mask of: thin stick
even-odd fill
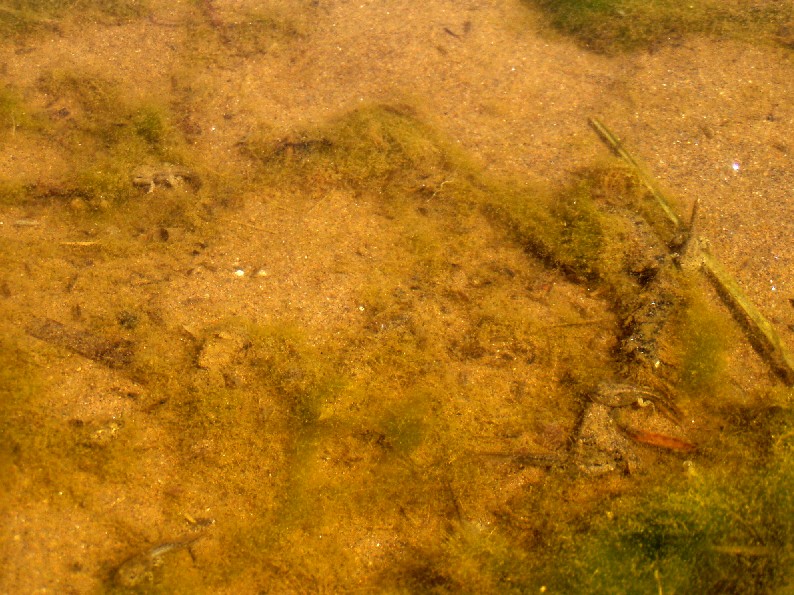
[[[767,547],[761,546],[733,545],[714,545],[710,548],[716,552],[735,556],[754,557],[763,557],[770,556],[772,552]]]
[[[702,260],[702,269],[711,280],[738,320],[742,323],[751,342],[761,355],[788,386],[794,385],[794,357],[782,341],[774,327],[761,313],[744,293],[736,281],[709,252],[702,241],[699,249]],[[657,187],[653,179],[643,170],[632,156],[623,147],[619,139],[596,118],[590,118],[589,122],[603,141],[632,168],[635,174],[650,191],[665,214],[678,231],[685,228],[681,221],[673,211],[668,201]],[[699,203],[695,201],[687,234],[691,235]]]
[[[540,328],[546,329],[550,329],[570,327],[587,326],[595,325],[603,323],[610,323],[614,321],[609,318],[600,318],[598,319],[587,320],[581,321],[564,323],[560,323],[551,325],[547,325]]]
[[[632,168],[635,174],[651,193],[667,217],[677,230],[683,229],[683,225],[680,219],[675,213],[671,207],[669,202],[656,184],[651,176],[647,175],[630,153],[624,148],[620,140],[610,131],[606,127],[601,121],[595,118],[590,118],[589,121],[601,139],[620,157]]]
[[[750,335],[751,340],[761,354],[789,387],[794,385],[794,357],[783,342],[773,325],[766,319],[745,294],[736,281],[708,251],[704,246],[700,246],[703,269],[714,283],[722,297],[744,324]]]

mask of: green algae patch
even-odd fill
[[[38,78],[37,89],[55,109],[50,108],[54,132],[67,142],[76,143],[92,142],[91,148],[110,148],[122,153],[148,152],[162,158],[168,157],[169,142],[173,146],[175,139],[175,132],[167,106],[148,100],[138,102],[130,98],[131,94],[122,84],[98,74],[86,71],[50,70]]]
[[[439,190],[446,178],[441,177],[451,169],[462,166],[462,156],[451,153],[432,128],[421,121],[410,107],[398,106],[371,105],[341,116],[325,127],[292,133],[282,138],[275,138],[266,129],[257,135],[253,135],[243,147],[244,154],[261,163],[263,178],[274,184],[285,182],[315,187],[319,193],[331,187],[348,186],[360,192],[371,192],[391,201],[407,200],[412,194],[421,193],[428,197]],[[407,197],[401,196],[402,190],[410,193]]]
[[[18,90],[10,86],[3,86],[0,90],[0,140],[4,140],[16,134],[18,128],[25,126],[29,123],[30,117],[23,100]]]
[[[24,485],[26,490],[42,497],[52,496],[56,491],[66,494],[75,499],[88,499],[92,497],[87,486],[101,481],[124,481],[128,476],[126,462],[137,439],[135,426],[125,419],[98,418],[87,420],[77,417],[67,418],[58,414],[58,409],[49,399],[52,388],[30,364],[29,355],[19,347],[20,338],[12,331],[6,335],[0,349],[0,376],[2,380],[0,416],[4,427],[4,438],[0,455],[4,478],[10,493]],[[86,483],[79,477],[90,477]]]
[[[64,22],[83,23],[92,19],[98,19],[118,23],[145,15],[148,3],[140,0],[79,0],[75,3],[62,0],[15,0],[0,7],[0,33],[11,38],[24,39],[33,35],[48,33],[60,33]]]
[[[410,299],[401,304],[394,296],[412,285],[414,290],[454,277],[469,247],[472,230],[487,227],[505,241],[524,250],[539,263],[596,292],[610,304],[610,310],[626,328],[616,332],[626,344],[642,343],[643,358],[653,360],[655,336],[665,322],[664,316],[639,312],[643,308],[653,308],[658,295],[668,310],[679,300],[672,252],[681,245],[675,229],[657,215],[647,190],[635,181],[627,169],[615,163],[598,164],[578,173],[567,185],[554,189],[522,180],[500,179],[484,175],[474,162],[448,143],[409,107],[373,105],[355,110],[322,127],[279,138],[264,134],[252,136],[241,150],[259,166],[257,175],[264,183],[290,188],[313,208],[331,188],[342,186],[370,204],[391,223],[400,247],[393,260],[381,263],[385,276],[374,275],[361,296],[365,307],[390,341],[421,340],[413,345],[392,344],[387,353],[426,353],[429,327],[411,334],[397,333],[389,319],[399,319]],[[478,353],[472,334],[453,349],[462,355]],[[593,373],[567,371],[580,379],[593,377]],[[591,354],[580,353],[581,362],[591,361]],[[609,371],[594,376],[609,377]],[[547,333],[536,328],[539,337]]]
[[[5,139],[24,153],[37,150],[56,155],[55,166],[31,179],[35,172],[21,173],[18,179],[12,178],[6,182],[12,189],[14,182],[26,189],[24,196],[8,191],[6,203],[15,197],[20,204],[34,205],[53,201],[68,204],[76,215],[104,211],[139,197],[157,187],[172,188],[180,186],[197,192],[203,178],[192,164],[182,135],[174,124],[176,117],[167,103],[153,99],[135,99],[135,94],[121,83],[92,72],[55,69],[42,74],[25,97],[8,89],[4,112],[12,128],[4,127]]]
[[[310,0],[275,0],[262,5],[250,4],[246,6],[217,6],[211,3],[195,2],[184,23],[187,34],[186,47],[191,65],[202,64],[214,67],[220,61],[243,59],[255,61],[266,55],[269,59],[279,59],[294,52],[301,42],[309,37],[317,17],[318,5]]]
[[[573,279],[581,281],[597,278],[596,261],[603,245],[604,237],[602,222],[588,194],[579,187],[559,195],[552,194],[548,190],[539,192],[530,187],[522,191],[506,187],[497,192],[489,194],[485,207],[496,219],[502,222],[529,251],[547,265],[561,269]]]
[[[286,592],[307,586],[334,591],[354,583],[365,590],[523,592],[542,588],[586,592],[631,590],[630,579],[652,589],[684,588],[698,560],[710,569],[725,555],[737,571],[746,556],[786,563],[788,524],[771,522],[776,507],[789,506],[780,489],[790,478],[777,459],[788,448],[786,394],[773,394],[768,424],[743,405],[714,406],[711,399],[725,390],[727,339],[720,339],[720,319],[670,260],[670,231],[640,208],[647,194],[615,163],[596,164],[560,186],[491,177],[408,106],[365,106],[311,129],[278,136],[264,126],[239,147],[253,172],[245,201],[267,214],[249,237],[257,258],[275,261],[265,274],[230,278],[221,272],[232,234],[249,233],[235,223],[241,203],[221,205],[214,197],[230,174],[201,174],[201,186],[158,187],[158,169],[138,187],[121,191],[122,171],[136,162],[192,154],[172,125],[174,115],[154,102],[114,105],[120,88],[108,80],[88,84],[68,74],[54,74],[40,84],[75,107],[74,123],[56,131],[67,147],[80,140],[119,164],[106,184],[80,177],[88,207],[68,215],[75,232],[93,241],[90,254],[63,256],[60,246],[36,247],[44,267],[69,266],[58,289],[74,304],[26,334],[6,341],[8,362],[1,362],[13,440],[2,456],[14,482],[33,481],[46,494],[55,474],[74,487],[68,506],[100,510],[111,481],[131,500],[109,519],[116,547],[103,564],[106,588],[123,592],[113,578],[128,560],[200,532],[202,537],[164,556],[140,589],[155,592],[261,587]],[[666,373],[709,420],[732,420],[720,439],[698,441],[700,451],[651,452],[652,463],[605,475],[588,475],[572,459],[572,441],[598,385],[621,377],[623,339],[660,335],[659,366]],[[119,416],[71,414],[61,421],[43,409],[54,390],[34,366],[18,368],[22,341],[35,342],[35,358],[68,363],[62,379],[95,372]],[[316,251],[332,250],[333,285],[295,258],[311,234]],[[756,537],[724,511],[753,502],[768,507]],[[627,332],[624,319],[666,295],[674,315],[642,318]],[[103,359],[99,336],[129,341],[130,353],[118,361]],[[768,483],[740,465],[745,446],[766,453],[753,461],[766,471]],[[726,489],[724,466],[742,478],[741,489]],[[768,586],[784,580],[753,567],[754,579]],[[17,248],[3,257],[10,270],[21,271]],[[155,524],[144,527],[136,507],[142,500]],[[774,438],[754,439],[754,427],[774,427]],[[21,419],[34,420],[36,431],[17,436]],[[342,231],[320,225],[324,208]],[[169,291],[180,282],[189,289],[175,298]],[[328,292],[343,296],[327,312]],[[117,197],[103,208],[98,199],[104,192]],[[135,262],[132,273],[108,265]],[[751,581],[732,576],[733,585],[744,587]]]
[[[4,180],[0,180],[0,204],[11,205],[22,204],[26,197],[26,189],[23,183]]]
[[[645,494],[615,502],[595,516],[580,533],[571,536],[570,546],[557,553],[555,565],[559,572],[545,573],[548,589],[586,593],[653,591],[675,592],[693,589],[705,592],[734,592],[757,593],[775,592],[786,585],[790,577],[787,572],[794,554],[794,529],[789,515],[781,515],[776,512],[791,506],[792,469],[789,456],[782,456],[764,465],[760,473],[738,479],[731,474],[723,475],[719,470],[699,471],[697,465],[690,466],[687,477],[664,489],[651,489]]]
[[[474,162],[448,143],[409,108],[376,105],[356,110],[324,128],[294,134],[286,138],[252,137],[243,149],[244,153],[260,163],[262,179],[274,185],[299,185],[313,195],[319,195],[336,185],[348,186],[365,198],[376,201],[385,216],[394,219],[396,225],[416,224],[407,237],[414,242],[413,251],[427,253],[427,262],[432,262],[439,233],[459,233],[466,225],[473,212],[485,213],[542,262],[563,271],[576,281],[609,279],[616,289],[627,266],[622,242],[636,231],[622,218],[627,210],[618,211],[598,201],[608,183],[594,174],[585,173],[569,186],[555,191],[524,180],[498,180],[483,175]]]
[[[702,35],[737,38],[754,43],[776,43],[778,29],[790,20],[790,8],[772,2],[758,7],[710,0],[681,3],[674,0],[527,0],[528,4],[537,7],[546,15],[553,28],[573,37],[586,48],[605,53],[611,53],[643,49],[650,50],[691,35]]]
[[[2,476],[5,488],[10,489],[14,483],[13,479],[19,472],[19,458],[22,454],[23,441],[31,442],[37,439],[35,436],[25,437],[30,432],[25,424],[26,405],[37,390],[35,373],[19,348],[13,335],[7,333],[0,344],[0,393],[2,406],[1,413],[6,438],[2,444]],[[14,437],[17,432],[22,435]]]
[[[329,357],[318,347],[312,345],[298,327],[283,326],[251,328],[251,362],[260,381],[270,388],[286,412],[291,423],[298,428],[310,426],[318,422],[323,412],[331,405],[333,399],[345,388],[345,380],[333,358]]]
[[[235,17],[234,21],[214,18],[211,14],[209,20],[225,50],[235,55],[247,57],[265,54],[277,54],[290,44],[306,35],[308,24],[303,16],[309,6],[299,7],[292,2],[289,7],[280,9],[275,6],[263,7]]]
[[[23,169],[0,182],[0,199],[5,205],[26,207],[33,221],[36,214],[54,206],[58,219],[68,223],[74,232],[89,235],[69,240],[94,242],[105,254],[125,255],[140,248],[175,252],[193,237],[194,232],[213,220],[211,210],[221,202],[233,202],[245,183],[216,168],[209,168],[190,151],[181,132],[175,124],[177,116],[166,102],[152,98],[139,98],[121,83],[86,71],[52,70],[39,77],[34,88],[24,95],[10,86],[3,93],[2,114],[14,128],[3,127],[4,140],[26,155],[31,151],[43,151],[55,156],[53,168],[43,170]],[[102,234],[101,229],[118,230],[122,233]]]
[[[675,335],[681,343],[681,360],[679,367],[682,388],[693,394],[712,391],[716,391],[724,379],[727,363],[727,355],[732,345],[743,339],[737,328],[722,310],[715,310],[713,303],[706,302],[700,294],[694,294],[688,302],[680,320],[680,324]]]

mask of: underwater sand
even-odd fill
[[[0,41],[0,428],[0,592],[308,593],[319,592],[786,592],[794,550],[791,392],[757,352],[712,287],[694,266],[680,273],[694,299],[664,330],[661,371],[642,369],[628,379],[616,354],[621,315],[613,285],[583,273],[591,264],[531,250],[507,203],[537,196],[538,213],[559,199],[580,223],[571,191],[585,170],[615,171],[615,188],[625,190],[621,166],[587,123],[595,115],[608,124],[672,198],[685,222],[698,202],[693,234],[702,238],[789,345],[794,345],[793,53],[786,45],[724,36],[686,36],[633,52],[595,53],[549,27],[539,11],[522,2],[376,1],[152,2],[138,12],[81,19],[49,12],[34,31]],[[590,419],[592,392],[601,381],[657,382],[673,395],[681,443],[621,437],[627,465],[601,474],[571,454]],[[605,221],[629,217],[610,197],[607,174],[595,204]],[[660,247],[631,234],[604,244],[652,254]]]

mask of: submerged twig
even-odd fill
[[[762,546],[732,545],[713,545],[711,547],[712,551],[729,555],[748,557],[763,557],[770,556],[772,553],[768,547]]]
[[[610,131],[606,127],[601,121],[595,118],[590,118],[589,121],[601,139],[620,157],[630,166],[636,176],[646,187],[651,193],[668,219],[674,226],[676,230],[682,230],[684,227],[680,219],[673,210],[669,202],[662,192],[658,187],[652,177],[648,175],[633,157],[623,146],[620,140]]]
[[[59,243],[61,246],[74,247],[88,247],[100,245],[100,242],[96,241],[64,241]]]
[[[702,267],[709,278],[713,281],[722,297],[740,320],[750,335],[751,341],[760,353],[788,386],[794,385],[794,357],[783,342],[773,325],[766,319],[745,294],[736,281],[709,252],[705,246],[701,246]]]
[[[13,222],[14,227],[37,227],[41,226],[41,221],[33,219],[24,218],[22,219],[18,219]]]
[[[523,465],[533,467],[546,468],[563,467],[568,461],[568,457],[554,453],[538,454],[523,452],[502,452],[476,451],[471,454],[481,457],[485,457],[497,459],[508,459]]]
[[[113,585],[124,588],[139,588],[154,581],[154,569],[161,565],[163,556],[168,553],[189,547],[204,535],[201,533],[175,541],[161,543],[125,561],[113,572]]]
[[[589,326],[596,325],[604,323],[611,323],[614,321],[610,318],[598,318],[587,320],[554,324],[540,327],[546,329],[551,329],[571,327],[585,326]]]
[[[718,291],[742,324],[750,341],[760,354],[788,386],[794,385],[794,357],[782,341],[774,326],[767,320],[744,293],[735,280],[709,252],[702,242],[694,248],[700,251],[702,269],[714,283]],[[601,139],[632,168],[638,179],[647,187],[666,216],[678,231],[684,230],[688,234],[681,246],[682,250],[686,250],[692,231],[698,208],[698,200],[694,203],[689,227],[683,224],[653,180],[623,147],[619,139],[596,118],[590,118],[589,121]]]

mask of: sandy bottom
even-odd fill
[[[552,452],[564,450],[580,413],[574,400],[563,398],[570,344],[592,345],[594,366],[608,359],[613,339],[602,329],[579,323],[613,316],[598,295],[536,262],[476,212],[456,220],[453,232],[469,238],[464,248],[437,236],[451,231],[443,220],[416,228],[451,265],[434,287],[400,269],[405,235],[389,211],[343,187],[315,196],[293,196],[281,188],[248,184],[224,204],[221,187],[195,230],[126,227],[80,216],[81,205],[54,199],[0,206],[2,324],[36,372],[30,399],[45,403],[50,421],[31,424],[28,449],[57,449],[59,442],[36,441],[37,431],[79,432],[87,452],[106,453],[122,435],[123,469],[84,464],[44,473],[11,456],[9,492],[1,497],[0,592],[99,592],[119,583],[118,571],[129,558],[142,559],[131,588],[217,592],[376,590],[416,571],[411,561],[444,543],[452,522],[486,532],[506,521],[517,532],[528,512],[521,499],[548,480],[549,468],[499,463],[459,466],[465,452],[395,442],[398,455],[384,455],[383,436],[409,436],[411,422],[457,438],[455,450]],[[119,81],[131,96],[164,98],[181,110],[188,152],[222,175],[255,181],[254,165],[241,154],[239,144],[257,133],[284,138],[361,106],[376,103],[408,105],[491,174],[559,187],[580,169],[612,157],[587,123],[592,115],[606,121],[676,201],[685,219],[698,200],[696,230],[790,345],[794,345],[794,117],[792,52],[779,48],[694,37],[644,54],[598,56],[543,28],[541,19],[518,1],[380,1],[271,2],[273,13],[295,27],[252,45],[240,33],[260,2],[238,1],[154,3],[150,16],[119,24],[68,25],[19,43],[0,43],[0,80],[21,90],[28,104],[54,113],[64,100],[44,94],[37,82],[47,71],[89,72]],[[358,389],[323,407],[318,418],[340,424],[296,439],[284,412],[267,391],[251,400],[252,372],[236,359],[251,341],[281,341],[287,330],[255,340],[242,322],[252,321],[269,329],[298,325],[300,361],[339,361]],[[179,377],[153,383],[103,355],[94,338],[40,328],[46,318],[72,329],[155,329],[139,362],[174,353],[174,370],[192,357],[190,387],[198,395],[247,394],[245,407],[193,412],[180,435],[180,409],[168,399]],[[57,137],[32,140],[16,122],[1,122],[0,179],[48,187],[69,176],[71,163]],[[738,331],[730,374],[737,403],[779,382]],[[401,372],[423,378],[399,406],[391,402],[411,381],[382,374],[405,347],[400,334],[410,316],[425,322],[423,367]],[[560,331],[551,343],[524,329],[477,331],[473,319],[488,319],[487,303],[505,305]],[[574,479],[586,502],[630,488],[631,478]],[[191,189],[157,187],[138,201],[166,201]],[[654,465],[682,465],[656,453],[640,461],[647,482]],[[302,383],[279,358],[267,360],[285,382]],[[689,421],[695,436],[715,431],[706,417]],[[475,331],[484,345],[476,355],[460,356]],[[362,408],[375,412],[377,432],[355,417]],[[369,486],[346,504],[337,497],[348,486]],[[396,488],[417,482],[415,501]],[[478,590],[499,592],[499,585],[474,581]],[[449,396],[424,403],[421,390]],[[278,547],[265,543],[279,521]],[[225,32],[205,43],[206,28]],[[380,474],[388,479],[381,494],[375,488]],[[307,363],[299,374],[322,374]],[[389,299],[374,291],[389,286]]]

